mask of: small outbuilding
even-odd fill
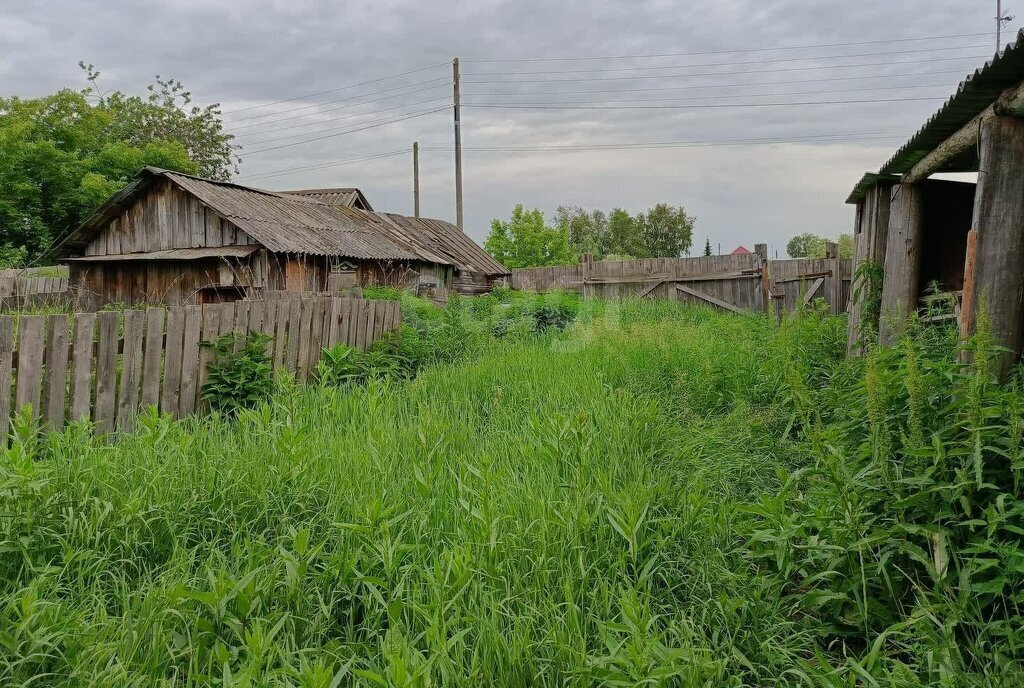
[[[337,293],[357,286],[384,285],[434,293],[446,290],[469,294],[486,292],[509,272],[456,226],[445,221],[374,212],[359,189],[322,189],[291,192],[274,192],[148,167],[104,204],[56,248],[58,257],[70,266],[70,288],[94,297],[97,307],[108,303],[188,305],[258,297],[264,290]]]
[[[851,302],[848,348],[856,351],[862,331],[877,326],[881,344],[894,344],[905,321],[935,290],[962,304],[957,315],[963,336],[974,334],[980,309],[984,303],[997,342],[1008,350],[999,367],[1005,373],[1020,359],[1024,318],[1024,30],[1012,44],[960,83],[955,93],[878,171],[865,174],[850,194],[846,202],[856,205],[854,275],[865,261],[875,264],[882,272],[880,323],[867,323],[864,298]],[[977,183],[929,178],[935,173],[977,173]],[[864,292],[860,284],[853,284],[853,293]]]

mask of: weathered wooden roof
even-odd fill
[[[846,202],[855,204],[879,176],[904,174],[933,150],[992,104],[1006,90],[1024,81],[1024,29],[1016,35],[1014,41],[962,81],[955,92],[895,154],[881,167],[875,180],[863,178],[852,191]]]
[[[314,199],[333,206],[346,207],[351,207],[364,210],[372,211],[373,209],[365,195],[358,188],[347,187],[343,188],[311,189],[286,191],[279,192],[288,195],[296,195]]]
[[[228,182],[216,181],[147,166],[129,185],[109,199],[58,247],[58,254],[64,257],[80,256],[88,242],[107,225],[109,221],[143,194],[159,179],[166,179],[193,195],[215,212],[245,232],[257,242],[275,253],[292,253],[376,260],[420,261],[450,265],[461,270],[491,274],[507,274],[507,270],[454,225],[438,220],[406,217],[394,214],[372,212],[349,207],[331,205],[310,197],[261,190]]]
[[[258,245],[241,245],[237,246],[223,246],[161,250],[146,252],[137,252],[122,254],[83,256],[63,259],[67,262],[111,262],[134,261],[171,260],[183,261],[207,258],[236,257],[245,257],[260,249]]]

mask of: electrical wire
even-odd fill
[[[695,67],[712,67],[741,65],[762,64],[766,62],[777,63],[782,63],[817,60],[825,60],[912,54],[912,53],[975,49],[984,48],[984,45],[971,45],[967,46],[946,47],[886,52],[859,53],[844,55],[810,56],[787,58],[753,60],[738,62],[711,62],[677,65],[651,65],[628,67],[598,67],[583,69],[560,70],[516,71],[494,72],[466,72],[465,76],[538,75],[602,72],[646,71],[664,69],[677,69]]]
[[[492,63],[543,62],[600,60],[631,59],[639,59],[665,57],[697,56],[723,54],[746,53],[824,48],[844,47],[931,40],[943,40],[972,37],[989,36],[991,32],[979,32],[953,35],[878,40],[808,45],[802,45],[706,51],[677,52],[671,53],[595,56],[571,56],[475,60],[471,59],[461,61],[465,63],[475,63],[479,64]]]
[[[448,98],[433,98],[433,99],[403,104],[370,112],[353,114],[344,117],[332,118],[326,121],[334,122],[378,115],[382,113],[398,109],[437,103],[443,101],[448,102]],[[333,131],[334,127],[288,135],[280,137],[250,141],[244,145],[261,145],[272,142]],[[256,136],[275,133],[282,130],[291,129],[326,123],[325,120],[298,125],[293,125],[279,129],[257,132],[252,132],[247,136]]]
[[[357,158],[356,158],[313,165],[275,170],[257,175],[242,175],[241,178],[248,179],[258,179],[274,177],[300,172],[311,171],[361,162],[409,154],[409,150],[404,149]]]
[[[820,101],[780,102],[766,103],[729,103],[678,105],[637,105],[609,106],[601,104],[587,105],[535,104],[470,104],[464,103],[462,107],[500,109],[574,109],[585,110],[589,109],[602,110],[633,109],[698,109],[721,108],[788,107],[794,106],[881,103],[927,101],[935,101],[940,97],[921,97],[919,98],[863,99]]]
[[[246,154],[250,156],[267,152],[328,139],[333,138],[347,134],[366,130],[432,114],[448,110],[448,107],[443,107],[410,114],[405,116],[371,124],[364,126],[305,140],[250,151]]]
[[[984,59],[985,56],[965,56],[952,58],[939,58],[927,60],[893,61],[853,64],[849,65],[824,65],[762,70],[745,70],[729,72],[711,72],[691,74],[640,76],[622,76],[556,79],[517,79],[495,80],[465,80],[460,83],[469,84],[552,83],[586,82],[591,81],[611,81],[653,79],[670,79],[709,76],[719,77],[746,74],[763,74],[781,72],[853,68],[877,66],[895,66],[911,64],[973,60]]]
[[[222,114],[229,114],[251,110],[319,96],[361,86],[377,83],[412,74],[439,68],[447,65],[447,63],[440,63],[370,80],[304,95],[297,96],[272,102],[249,106],[223,112]]]

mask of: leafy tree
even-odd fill
[[[686,212],[684,208],[659,203],[645,213],[637,215],[636,220],[645,250],[641,257],[647,258],[658,257],[679,257],[692,246],[694,220]]]
[[[158,79],[145,98],[117,92],[105,93],[98,88],[99,73],[90,65],[80,64],[87,74],[88,86],[82,90],[63,89],[51,95],[34,99],[0,98],[0,226],[6,254],[24,248],[24,259],[31,261],[45,251],[57,237],[78,225],[93,209],[148,164],[219,179],[229,179],[238,161],[231,143],[233,136],[223,133],[218,105],[201,108],[192,105],[190,93],[177,81]]]
[[[817,243],[821,241],[820,237],[812,233],[802,233],[793,237],[787,242],[786,249],[789,256],[793,258],[800,258],[809,257],[813,246]]]
[[[706,243],[704,249],[704,256],[708,257],[712,256],[712,249],[710,239],[706,237]]]
[[[570,249],[567,228],[552,228],[545,224],[544,215],[539,209],[525,210],[522,204],[518,204],[514,209],[510,220],[506,222],[498,219],[492,220],[491,231],[484,244],[484,248],[501,263],[510,268],[532,267],[564,264],[573,262],[574,258]]]
[[[794,258],[823,258],[826,254],[826,244],[831,239],[810,233],[804,233],[794,236],[787,244],[787,253]],[[837,241],[840,258],[853,258],[853,234],[846,233],[838,235]]]
[[[621,255],[642,256],[646,253],[640,232],[640,228],[635,218],[622,208],[615,208],[610,213],[608,219],[608,226],[610,253]]]
[[[590,253],[598,260],[604,258],[609,252],[611,248],[608,218],[603,211],[597,210],[588,212],[577,206],[559,206],[556,212],[556,222],[558,227],[566,231],[573,251],[579,255]]]

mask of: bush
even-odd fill
[[[272,364],[266,350],[271,337],[258,331],[245,334],[230,331],[210,342],[202,342],[202,345],[213,349],[214,357],[209,366],[207,378],[202,387],[202,396],[212,409],[229,416],[235,415],[242,408],[252,408],[265,401],[273,394],[274,386]]]

